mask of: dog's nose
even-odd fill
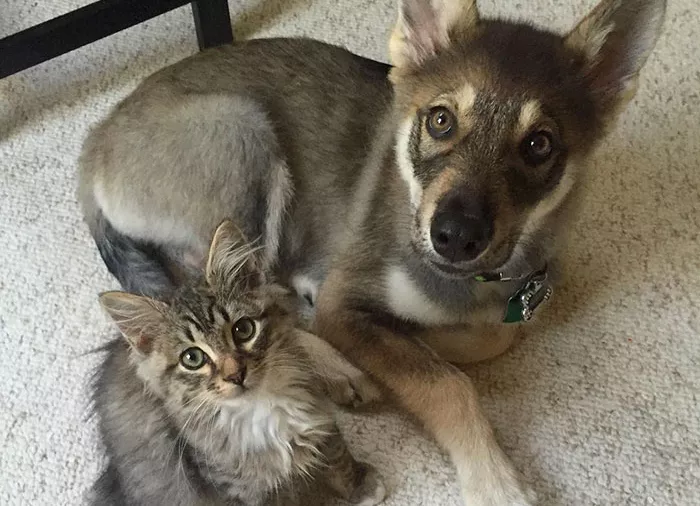
[[[454,263],[472,260],[479,256],[487,247],[490,241],[492,232],[491,227],[487,220],[452,210],[445,210],[436,214],[431,225],[431,240],[434,248],[439,255]]]

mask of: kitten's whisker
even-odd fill
[[[204,449],[205,464],[208,473],[211,475],[211,470],[208,458],[208,454],[212,451],[212,443],[211,443],[213,431],[213,425],[215,418],[213,415],[214,409],[213,407],[209,406],[210,413],[212,414],[205,425],[207,425],[207,428],[205,438],[205,451]],[[214,487],[218,493],[218,488],[215,482]]]
[[[183,436],[184,436],[188,426],[201,408],[204,406],[207,401],[204,393],[200,393],[184,405],[186,406],[192,404],[201,397],[202,399],[186,420],[175,438],[172,455],[176,449],[179,449],[178,459],[177,468],[178,466],[177,479],[179,485],[181,473],[184,477],[186,483],[191,490],[192,488],[183,465],[183,460],[184,452],[187,442]]]

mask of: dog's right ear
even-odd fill
[[[476,0],[399,0],[399,9],[398,18],[391,37],[389,47],[391,62],[395,67],[402,68],[417,66],[435,55],[449,45],[451,35],[457,32],[462,32],[471,28],[477,23],[479,18]]]
[[[210,286],[230,292],[235,288],[254,288],[260,285],[264,280],[260,259],[258,255],[260,248],[252,245],[248,242],[243,233],[231,220],[225,220],[217,228],[211,243],[205,273],[207,282]]]
[[[656,43],[662,27],[666,6],[666,0],[602,0],[594,10],[577,25],[565,38],[565,44],[581,56],[584,76],[590,86],[597,107],[607,120],[612,120],[622,107],[634,96],[639,73]]]

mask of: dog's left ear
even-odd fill
[[[479,18],[476,0],[399,0],[399,9],[398,18],[390,40],[389,51],[392,64],[399,68],[413,67],[418,66],[449,45],[450,37],[461,31],[465,31],[477,24]]]
[[[610,119],[635,95],[639,73],[655,45],[661,30],[666,7],[666,0],[602,0],[599,5],[572,30],[565,38],[565,44],[582,56],[584,75],[593,93],[598,110]]]

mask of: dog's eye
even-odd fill
[[[195,370],[200,368],[205,365],[208,357],[201,349],[196,347],[192,347],[187,349],[181,354],[180,359],[181,364],[187,369],[191,370]]]
[[[520,147],[521,154],[526,163],[533,166],[539,165],[549,160],[554,150],[552,134],[546,130],[541,130],[532,133],[524,139]]]
[[[441,106],[431,108],[428,113],[426,121],[426,128],[430,136],[436,139],[443,139],[449,136],[453,132],[456,122],[455,116],[446,108]]]
[[[234,323],[232,331],[234,341],[238,343],[243,343],[248,341],[255,337],[256,333],[256,323],[251,318],[243,317]]]

